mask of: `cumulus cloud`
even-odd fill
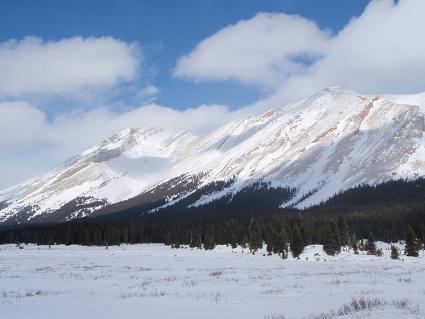
[[[328,31],[320,30],[313,22],[301,17],[279,13],[260,13],[248,20],[244,20],[224,28],[198,44],[192,52],[180,58],[173,72],[175,76],[199,80],[239,80],[243,82],[272,86],[282,79],[301,72],[305,69],[305,64],[301,61],[318,59],[323,53],[329,36]]]
[[[258,103],[274,107],[284,106],[287,102],[303,98],[325,87],[332,86],[344,86],[363,93],[411,93],[425,90],[425,43],[422,39],[425,32],[425,20],[423,16],[425,9],[425,0],[375,0],[370,3],[359,17],[352,19],[338,34],[331,34],[325,30],[321,30],[312,22],[301,17],[282,14],[259,14],[249,20],[245,20],[223,29],[200,43],[192,52],[178,60],[174,73],[177,76],[198,80],[218,80],[231,79],[271,87],[273,92],[270,97]]]
[[[10,103],[6,102],[0,103],[0,154],[2,154],[0,169],[0,189],[7,187],[39,174],[50,169],[71,157],[122,130],[130,127],[141,128],[163,128],[175,130],[188,130],[194,134],[204,134],[231,120],[242,117],[238,111],[231,112],[225,105],[202,105],[198,107],[184,110],[179,110],[155,104],[146,105],[125,111],[116,112],[106,107],[60,114],[50,121],[46,114],[35,106],[28,103],[19,101]]]
[[[92,37],[86,38],[78,37],[68,38],[57,41],[45,41],[36,37],[27,37],[20,41],[14,39],[0,44],[0,95],[14,97],[29,94],[68,94],[77,92],[81,90],[107,88],[134,79],[137,74],[137,69],[143,57],[135,44],[129,44],[110,37]]]

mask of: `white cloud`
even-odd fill
[[[88,38],[76,37],[64,39],[57,41],[47,41],[34,37],[27,37],[20,41],[12,40],[0,44],[0,95],[7,96],[21,96],[27,94],[68,94],[77,92],[81,90],[107,88],[123,82],[133,80],[137,74],[137,69],[142,59],[142,55],[135,44],[128,44],[119,40],[109,37]]]
[[[303,98],[325,87],[332,86],[344,86],[363,93],[411,93],[425,90],[425,43],[423,39],[425,32],[425,1],[421,0],[375,0],[370,3],[360,17],[352,19],[338,34],[332,35],[324,30],[320,30],[312,22],[300,17],[281,14],[262,14],[223,29],[200,43],[193,52],[179,59],[174,74],[195,80],[219,80],[232,79],[244,82],[258,83],[276,90],[270,97],[258,103],[272,107],[282,107],[289,101]],[[306,54],[318,57],[313,63],[302,64],[296,62],[293,57]]]
[[[20,143],[35,143],[40,137],[40,133],[44,134],[43,130],[46,124],[46,120],[44,115],[42,112],[26,102],[20,101],[16,102],[8,102],[0,103],[0,154],[4,154],[3,150],[9,150],[9,148],[13,148]]]
[[[202,105],[198,107],[184,110],[179,110],[154,104],[147,105],[126,111],[116,112],[104,107],[91,110],[61,114],[49,122],[46,115],[36,107],[25,102],[0,103],[0,152],[1,156],[0,175],[0,189],[7,187],[39,174],[50,169],[87,148],[124,129],[132,127],[139,128],[159,127],[177,130],[188,130],[195,134],[202,134],[208,132],[229,121],[240,117],[239,111],[231,112],[225,105]]]
[[[320,30],[313,22],[298,16],[294,16],[281,13],[260,13],[248,20],[243,20],[234,25],[229,26],[219,31],[203,41],[189,54],[180,58],[174,70],[174,75],[176,76],[198,80],[222,80],[235,79],[247,83],[254,83],[263,85],[272,86],[283,79],[303,71],[306,67],[298,59],[316,59],[322,55],[329,35],[327,31]]]
[[[153,85],[149,85],[139,90],[135,95],[135,99],[139,101],[141,101],[141,103],[149,103],[155,101],[157,96],[159,93],[159,88]]]
[[[142,97],[147,97],[155,95],[159,93],[159,89],[156,86],[150,85],[143,88],[143,89],[138,92],[138,96],[139,95]]]

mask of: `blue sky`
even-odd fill
[[[282,12],[299,15],[315,21],[321,28],[327,28],[336,33],[347,24],[352,17],[360,15],[369,1],[365,0],[326,0],[322,1],[302,0],[224,0],[146,1],[126,0],[56,1],[2,0],[0,4],[0,42],[12,39],[22,39],[30,34],[48,40],[58,40],[78,35],[85,37],[92,36],[110,36],[128,42],[138,42],[144,52],[146,72],[137,79],[137,84],[141,87],[150,84],[157,86],[161,91],[157,98],[158,103],[178,108],[194,107],[203,103],[225,104],[232,108],[240,107],[254,101],[264,95],[263,91],[254,85],[244,85],[234,81],[225,81],[221,82],[207,81],[196,83],[171,76],[170,71],[175,65],[177,58],[191,51],[197,43],[224,27],[240,20],[252,18],[257,12]]]
[[[262,113],[272,108],[284,108],[289,103],[303,99],[327,87],[336,86],[346,87],[360,94],[405,94],[425,92],[425,43],[422,39],[425,32],[425,0],[211,0],[157,1],[113,0],[68,1],[62,0],[1,0],[0,8],[0,189],[49,170],[94,144],[128,127],[150,127],[188,131],[196,135],[205,134],[231,121]]]

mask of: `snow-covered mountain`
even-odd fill
[[[128,129],[82,153],[61,167],[39,178],[35,178],[15,187],[0,192],[0,222],[20,222],[50,219],[55,220],[69,219],[90,214],[102,207],[127,200],[130,206],[134,197],[158,201],[159,205],[172,205],[193,192],[213,183],[227,181],[224,186],[197,199],[191,206],[201,205],[239,190],[255,182],[262,181],[274,187],[289,187],[297,189],[295,195],[282,205],[303,208],[319,203],[342,191],[363,183],[374,184],[398,178],[413,178],[425,175],[425,95],[398,96],[394,95],[378,96],[361,96],[349,90],[330,87],[305,100],[277,110],[271,110],[261,115],[232,122],[205,136],[196,137],[186,132],[174,132],[163,130]]]
[[[61,218],[68,219],[84,216],[108,204],[121,201],[137,195],[168,168],[173,161],[180,157],[180,152],[195,138],[187,132],[170,132],[163,130],[145,129],[127,129],[109,138],[73,158],[62,166],[40,177],[34,178],[19,185],[0,192],[0,215],[0,222],[10,220],[18,222],[36,219],[50,214],[65,206],[67,211]]]

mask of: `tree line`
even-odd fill
[[[303,210],[291,208],[280,209],[276,204],[277,193],[263,192],[260,199],[264,202],[256,202],[255,209],[251,209],[250,199],[255,198],[256,190],[244,192],[236,203],[220,205],[215,204],[192,208],[181,207],[124,219],[118,214],[113,216],[82,219],[64,223],[12,226],[0,228],[0,243],[23,243],[28,242],[49,245],[55,244],[104,245],[118,245],[122,243],[162,243],[177,248],[183,245],[211,250],[217,245],[243,246],[255,253],[265,245],[268,253],[280,254],[284,259],[290,253],[295,257],[299,256],[307,244],[322,244],[325,251],[330,255],[338,254],[343,247],[351,247],[354,252],[364,250],[371,254],[380,254],[374,244],[376,240],[392,243],[405,239],[406,245],[404,253],[414,257],[423,246],[425,239],[425,181],[395,181],[372,187],[363,185],[345,192],[322,204]],[[394,250],[394,256],[400,253]],[[275,205],[269,206],[270,201]]]

